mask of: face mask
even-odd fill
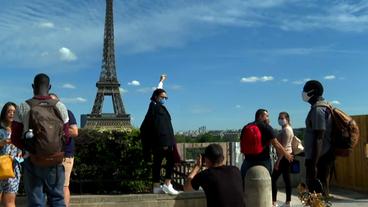
[[[287,123],[286,119],[278,119],[278,122],[280,126],[283,126],[287,124]]]
[[[307,94],[314,91],[312,90],[308,92],[304,92],[304,90],[302,93],[302,97],[303,101],[308,102],[312,96],[310,96]]]
[[[165,104],[166,100],[167,99],[162,98],[158,100],[160,101],[159,102],[163,105]]]

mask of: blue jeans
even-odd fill
[[[269,157],[269,159],[262,161],[256,160],[258,161],[253,160],[249,160],[245,159],[244,160],[241,167],[241,175],[243,180],[248,170],[252,167],[257,165],[261,165],[264,166],[269,172],[271,177],[272,169],[271,164],[271,160]]]
[[[65,207],[64,194],[63,190],[65,177],[64,176],[64,168],[62,164],[50,167],[44,167],[36,166],[32,164],[28,157],[24,162],[24,185],[27,196],[28,202],[29,207],[46,207],[46,195],[47,197],[47,202],[48,206],[53,207]]]

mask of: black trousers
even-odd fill
[[[155,183],[159,183],[160,181],[161,175],[160,177],[161,172],[162,162],[164,158],[166,159],[165,170],[165,174],[164,178],[167,179],[171,179],[172,177],[174,165],[173,151],[173,147],[167,147],[167,149],[162,148],[156,149],[154,150],[153,155],[152,177],[152,181]]]
[[[333,151],[334,150],[331,150],[326,153],[320,157],[320,158],[317,164],[311,159],[306,159],[305,161],[306,173],[306,180],[309,191],[310,192],[314,192],[321,193],[326,196],[330,195],[329,194],[329,189],[331,170],[333,169],[335,158]]]
[[[286,201],[291,201],[291,192],[292,188],[291,188],[290,169],[290,165],[291,165],[288,160],[284,157],[280,160],[280,161],[278,170],[274,169],[273,170],[271,178],[272,178],[272,197],[273,201],[276,201],[277,199],[277,184],[276,184],[278,179],[281,174],[283,175],[283,179],[285,184],[286,196]]]

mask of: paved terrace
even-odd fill
[[[73,195],[71,206],[74,207],[206,207],[205,197],[202,192],[195,192],[191,193],[183,193],[177,196],[150,194],[141,194],[119,195]],[[333,207],[368,207],[368,194],[364,194],[338,188],[332,188],[332,194],[333,198],[332,201]],[[292,202],[292,207],[302,207],[301,203],[296,194],[296,189],[293,189]],[[286,196],[282,188],[278,195],[278,204],[282,206]],[[26,207],[26,201],[25,197],[17,197],[17,207]]]

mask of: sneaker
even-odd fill
[[[162,189],[166,194],[173,195],[177,195],[180,193],[174,189],[171,183],[170,185],[169,183],[168,187],[165,183],[162,187]]]
[[[158,187],[153,187],[153,194],[164,194],[165,193],[162,188],[162,185]]]

